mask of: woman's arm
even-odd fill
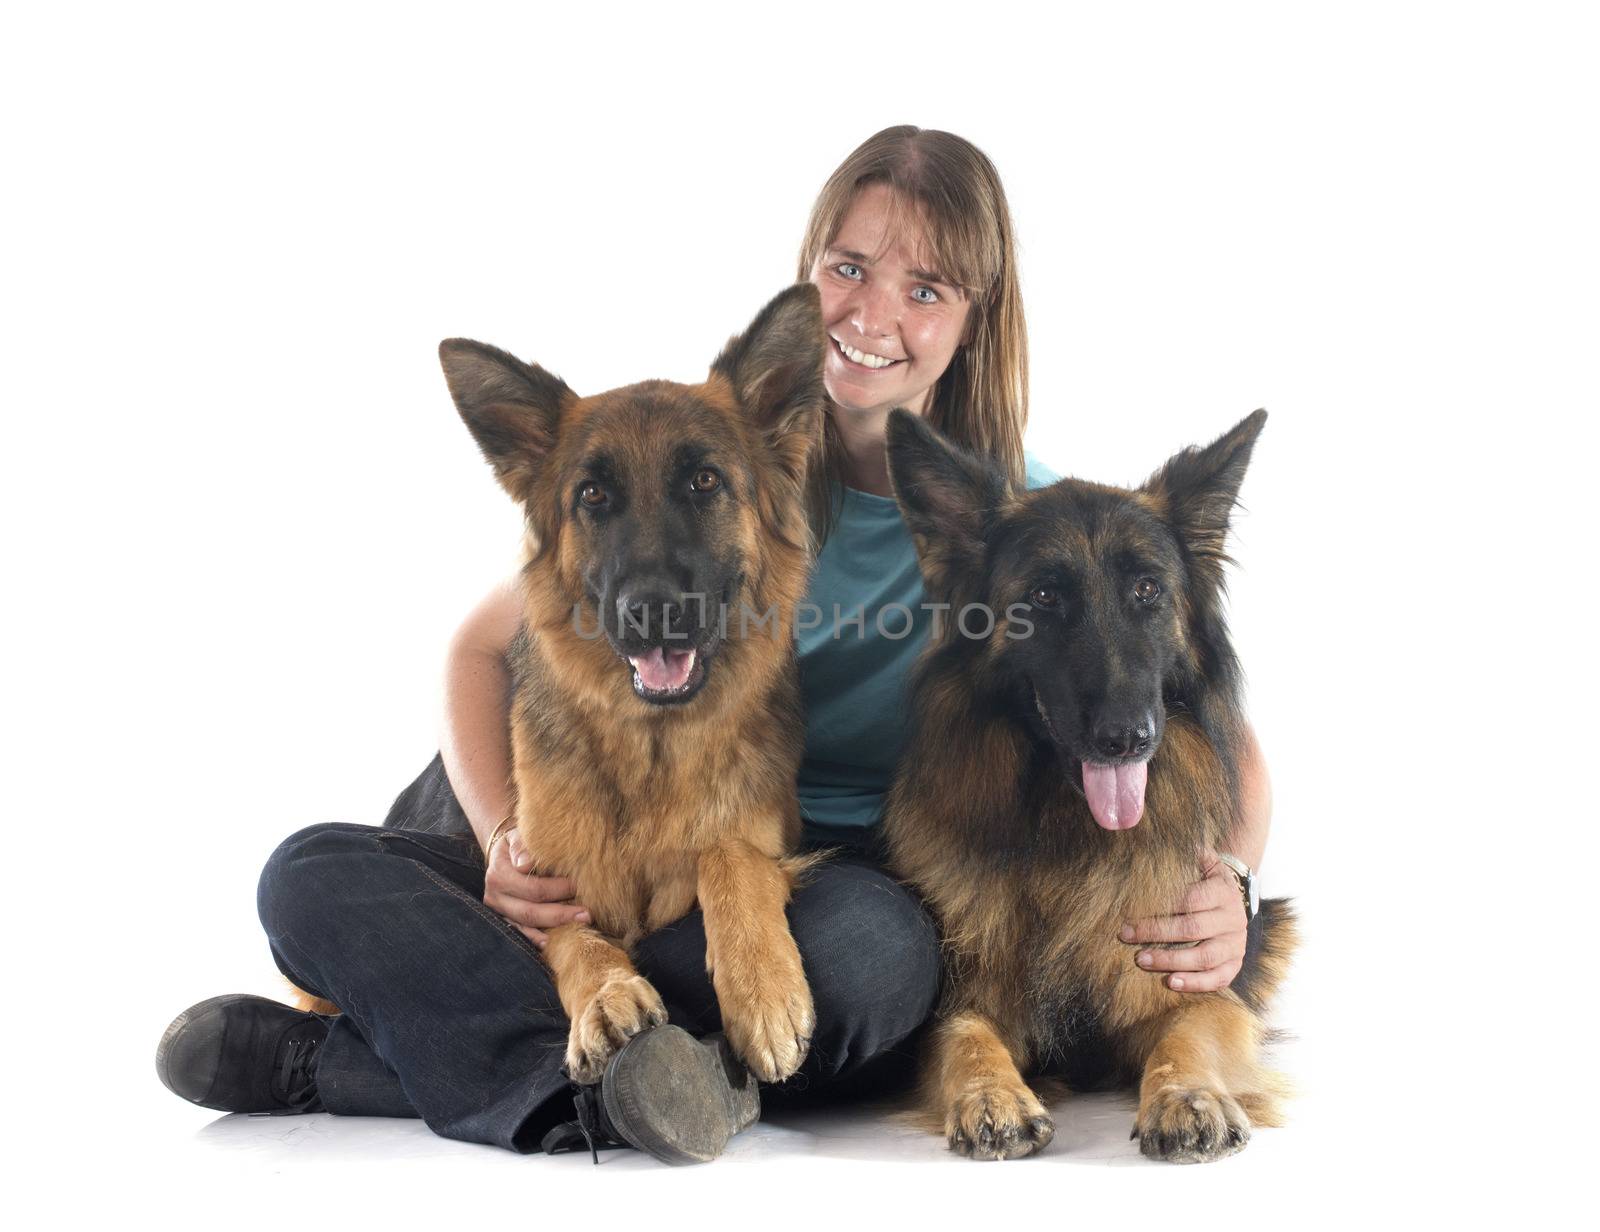
[[[545,930],[570,922],[589,922],[589,913],[571,900],[576,890],[568,878],[536,876],[515,826],[490,846],[496,828],[510,813],[514,802],[508,717],[513,688],[506,654],[521,622],[521,600],[514,578],[491,591],[468,616],[450,643],[446,666],[444,722],[439,744],[446,774],[480,845],[487,849],[484,902],[542,949],[547,939]]]
[[[439,746],[448,779],[482,848],[486,849],[493,831],[508,814],[513,804],[509,718],[512,684],[506,655],[521,621],[521,601],[514,578],[493,588],[466,618],[451,641],[446,660],[444,721]]]
[[[1239,768],[1240,782],[1240,812],[1231,836],[1228,851],[1249,866],[1252,871],[1258,870],[1264,854],[1270,828],[1272,805],[1271,783],[1264,759],[1252,728],[1247,723],[1244,728]]]
[[[1201,878],[1191,885],[1175,914],[1128,923],[1121,931],[1121,940],[1134,946],[1158,942],[1197,942],[1189,948],[1140,950],[1136,957],[1137,965],[1148,970],[1170,972],[1166,983],[1175,990],[1189,992],[1211,991],[1228,986],[1241,968],[1245,951],[1247,919],[1237,879],[1212,851],[1201,853]],[[1266,766],[1252,728],[1245,724],[1239,764],[1240,784],[1240,810],[1229,838],[1230,852],[1256,872],[1263,856],[1270,827],[1271,789]]]

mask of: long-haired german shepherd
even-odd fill
[[[1145,1155],[1184,1163],[1215,1159],[1241,1149],[1254,1122],[1276,1124],[1277,1079],[1260,1064],[1261,1007],[1286,972],[1295,926],[1286,901],[1268,900],[1252,926],[1244,967],[1229,990],[1203,994],[1171,992],[1159,974],[1141,971],[1117,934],[1123,921],[1169,913],[1195,875],[1198,848],[1224,850],[1238,800],[1239,672],[1221,608],[1228,520],[1265,412],[1258,410],[1210,446],[1178,453],[1141,488],[1127,490],[1068,479],[1034,492],[1014,492],[992,468],[956,449],[916,416],[895,411],[888,427],[892,484],[916,544],[929,598],[961,610],[982,604],[996,621],[948,619],[918,667],[913,734],[887,805],[886,832],[894,864],[935,909],[947,940],[948,982],[925,1068],[924,1106],[941,1120],[952,1150],[977,1158],[1015,1158],[1039,1151],[1053,1136],[1054,1124],[1022,1074],[1065,1078],[1071,1086],[1138,1082],[1140,1099],[1134,1131]]]
[[[505,489],[526,511],[529,559],[522,573],[525,630],[513,644],[512,738],[518,827],[536,868],[572,879],[594,922],[553,928],[544,952],[571,1024],[566,1064],[574,1081],[597,1082],[610,1058],[631,1035],[665,1021],[664,1003],[627,957],[633,941],[702,907],[709,965],[728,1040],[760,1080],[777,1081],[795,1072],[813,1029],[812,999],[784,913],[797,861],[787,860],[801,829],[795,786],[803,733],[791,635],[793,612],[807,585],[810,537],[803,499],[804,476],[823,433],[825,338],[816,288],[801,284],[778,295],[716,359],[705,382],[691,386],[656,380],[580,398],[558,378],[493,347],[461,339],[441,343],[441,360],[454,402]]]

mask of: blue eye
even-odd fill
[[[932,288],[925,286],[917,286],[912,293],[913,297],[920,303],[931,304],[939,301],[939,296]]]
[[[858,279],[861,273],[861,269],[858,265],[846,262],[835,267],[836,271],[844,277],[851,279]]]

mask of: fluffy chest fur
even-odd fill
[[[943,926],[950,973],[947,1012],[974,1009],[1005,1025],[1023,1051],[1039,1060],[1123,1031],[1177,1003],[1180,997],[1133,963],[1135,949],[1117,938],[1122,923],[1171,911],[1196,875],[1196,850],[1219,842],[1233,814],[1217,755],[1198,725],[1177,716],[1151,764],[1145,816],[1134,829],[1114,832],[1097,827],[1082,795],[1069,783],[1059,763],[1008,721],[977,722],[959,751],[946,742],[935,757],[919,746],[941,728],[937,715],[915,737],[890,805],[886,828],[895,864],[924,894]]]
[[[726,699],[710,694],[703,705],[681,711],[649,711],[625,692],[624,674],[611,662],[597,678],[615,694],[592,699],[569,688],[551,657],[559,654],[570,669],[575,648],[563,643],[540,652],[536,639],[523,638],[515,649],[516,679],[512,735],[515,783],[525,842],[539,870],[574,879],[577,899],[589,909],[598,929],[628,943],[687,914],[696,903],[698,862],[702,853],[733,836],[773,859],[790,850],[800,831],[794,784],[799,758],[801,719],[791,650],[753,644],[733,648],[708,689],[730,688]],[[751,688],[750,672],[765,686]]]

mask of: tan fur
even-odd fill
[[[1283,1083],[1261,1064],[1261,1007],[1280,983],[1295,942],[1292,912],[1282,900],[1267,901],[1243,970],[1227,991],[1184,994],[1135,964],[1142,948],[1118,939],[1124,923],[1171,914],[1196,876],[1200,849],[1225,850],[1237,810],[1238,676],[1220,604],[1228,516],[1266,412],[1256,412],[1205,449],[1180,452],[1137,492],[1072,479],[1025,493],[915,417],[894,411],[888,425],[890,475],[931,597],[1003,610],[1020,595],[1046,640],[1041,649],[1003,621],[978,645],[938,631],[918,668],[913,732],[887,803],[885,829],[893,864],[931,904],[946,937],[947,986],[924,1068],[923,1103],[956,1150],[982,1159],[1037,1151],[1051,1138],[1048,1118],[1023,1077],[1121,1081],[1141,1087],[1136,1133],[1146,1154],[1183,1161],[1217,1158],[1243,1146],[1251,1122],[1274,1123]],[[1159,699],[1165,725],[1149,763],[1142,815],[1131,829],[1106,830],[1094,820],[1083,791],[1084,730],[1109,683],[1095,679],[1097,669],[1130,697]],[[1156,584],[1153,595],[1137,593],[1134,569]]]
[[[658,1013],[660,1000],[632,971],[624,951],[641,937],[684,916],[699,902],[706,916],[708,957],[730,1039],[762,1080],[777,1081],[798,1068],[812,1024],[810,995],[783,914],[791,882],[778,863],[798,838],[799,820],[794,788],[799,749],[791,649],[787,634],[807,577],[805,553],[752,526],[740,547],[768,553],[755,570],[754,611],[778,606],[772,634],[727,641],[701,695],[680,712],[652,708],[635,696],[613,650],[603,639],[583,639],[572,625],[573,604],[581,598],[582,555],[569,542],[536,556],[524,572],[525,663],[513,709],[514,778],[521,836],[537,868],[571,878],[594,923],[553,929],[546,954],[573,1025],[568,1057],[577,1081],[594,1081],[612,1052]],[[616,991],[619,980],[628,988],[622,1021],[589,1004]],[[730,407],[724,389],[692,390],[707,404]],[[578,403],[568,413],[576,417],[605,411]]]
[[[595,929],[577,923],[552,929],[543,954],[554,976],[559,997],[571,1024],[566,1060],[568,1075],[579,1083],[598,1083],[610,1058],[629,1038],[648,1027],[663,1024],[667,1016],[659,994],[634,969],[626,953]]]
[[[596,1081],[607,1060],[630,1035],[664,1018],[659,997],[629,964],[626,952],[638,939],[701,906],[706,921],[707,959],[729,1040],[761,1081],[778,1081],[793,1073],[804,1058],[814,1021],[811,997],[784,912],[799,864],[787,860],[801,829],[795,787],[802,738],[791,634],[794,610],[804,593],[810,564],[800,486],[760,462],[762,451],[751,448],[758,498],[733,530],[731,541],[746,564],[748,608],[777,618],[723,643],[701,694],[681,708],[652,707],[633,694],[627,670],[603,638],[582,638],[573,625],[573,604],[582,602],[586,561],[581,543],[556,520],[546,525],[553,541],[532,544],[522,577],[526,636],[518,642],[512,736],[518,827],[536,868],[570,878],[593,923],[552,929],[545,955],[572,1023],[567,1064],[577,1081]],[[672,419],[632,425],[615,408],[628,391],[571,401],[563,410],[557,441],[596,427],[614,450],[667,450],[675,439]],[[720,418],[720,431],[737,440],[749,431],[726,379],[684,388],[681,404]]]
[[[1002,1039],[1003,1026],[979,1012],[962,1011],[940,1021],[932,1036],[923,1081],[923,1103],[930,1111],[943,1110],[942,1129],[953,1148],[981,1159],[1018,1158],[1041,1150],[1053,1136],[1054,1126],[1045,1108],[1020,1075],[1015,1058],[1021,1041]]]
[[[811,537],[803,495],[808,465],[822,442],[824,335],[817,289],[801,284],[774,297],[745,334],[731,339],[700,385],[650,381],[583,399],[549,373],[492,347],[458,338],[441,343],[440,356],[453,399],[504,488],[525,510],[527,531],[521,575],[523,630],[512,645],[511,740],[517,828],[538,872],[570,878],[592,922],[551,928],[544,953],[571,1024],[566,1065],[577,1082],[596,1082],[612,1054],[631,1036],[666,1019],[661,997],[633,968],[627,952],[640,938],[702,907],[709,965],[728,1037],[760,1080],[779,1081],[794,1072],[805,1055],[813,1025],[812,998],[783,912],[793,885],[815,859],[791,854],[801,832],[796,787],[803,732],[792,637],[793,615],[808,583]],[[677,450],[688,440],[711,450],[736,501],[696,508],[719,557],[736,561],[739,594],[730,597],[730,622],[698,694],[677,705],[653,705],[634,694],[629,667],[599,632],[591,583],[601,556],[569,506],[576,482],[598,450],[633,486],[628,498],[642,512],[629,529],[633,548],[662,560],[671,555],[665,511],[674,491]],[[742,608],[768,619],[741,622]]]
[[[783,910],[791,889],[788,872],[765,853],[741,840],[728,840],[705,852],[699,862],[699,897],[703,907],[707,945],[707,969],[712,976],[729,1041],[757,1074],[789,1074],[799,1067],[814,1026],[813,1008],[798,949],[786,925]]]
[[[1228,802],[1214,753],[1196,725],[1174,715],[1150,770],[1145,819],[1130,832],[1099,831],[1081,800],[1052,801],[1067,816],[1039,818],[1041,826],[1075,826],[1090,837],[1090,853],[1066,864],[1036,857],[1002,868],[980,868],[941,842],[940,811],[1002,809],[1026,754],[1025,737],[1004,722],[975,723],[957,688],[930,689],[926,732],[964,732],[960,741],[941,742],[937,755],[911,758],[892,795],[886,822],[896,865],[930,901],[944,927],[951,985],[926,1061],[923,1094],[929,1115],[940,1115],[952,1148],[978,1158],[1013,1157],[1043,1148],[1054,1129],[1034,1123],[1046,1113],[1020,1075],[1041,1064],[1040,1039],[1026,1015],[1030,994],[1043,982],[1080,991],[1129,1077],[1143,1076],[1137,1131],[1191,1135],[1200,1146],[1175,1151],[1169,1158],[1213,1157],[1227,1148],[1229,1127],[1277,1123],[1282,1082],[1259,1061],[1264,1026],[1234,993],[1187,994],[1167,989],[1162,976],[1135,966],[1136,947],[1120,943],[1116,932],[1125,921],[1169,912],[1195,875],[1193,846],[1174,842],[1162,815],[1201,814],[1206,841],[1215,847],[1227,830]],[[1268,996],[1286,971],[1293,930],[1287,923],[1270,938],[1257,986]]]
[[[319,1014],[325,1016],[338,1015],[341,1011],[333,1002],[306,992],[289,981],[285,980],[289,993],[289,1003],[302,1012]]]

